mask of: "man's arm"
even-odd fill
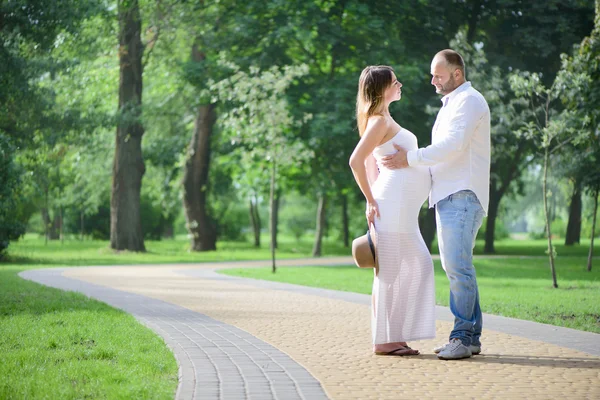
[[[442,140],[423,148],[407,152],[407,163],[411,166],[420,165],[429,166],[448,161],[458,157],[462,152],[465,147],[470,141],[477,127],[484,115],[479,99],[473,96],[466,96],[457,107],[448,124],[447,133]]]
[[[485,111],[482,110],[482,106],[477,98],[472,95],[460,100],[461,101],[448,124],[448,134],[440,141],[436,143],[420,149],[408,151],[394,144],[398,152],[392,155],[382,158],[383,165],[389,168],[395,169],[419,165],[428,166],[452,160],[460,155],[466,144],[470,141],[477,126],[483,117]]]

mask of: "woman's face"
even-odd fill
[[[392,83],[386,90],[384,94],[384,97],[387,103],[390,103],[394,101],[400,100],[401,96],[401,91],[402,85],[397,79],[394,73],[392,71]]]

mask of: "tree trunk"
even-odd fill
[[[189,148],[185,165],[183,185],[184,191],[183,201],[186,215],[187,227],[191,237],[191,247],[193,251],[203,251],[216,250],[216,230],[207,212],[207,191],[210,156],[210,144],[215,118],[214,105],[202,105],[198,108],[193,135]]]
[[[80,212],[80,240],[83,241],[84,237],[84,213],[82,209]]]
[[[581,185],[578,179],[576,180],[574,186],[569,211],[569,216],[566,233],[565,244],[567,246],[580,243],[581,226],[582,204],[582,200]]]
[[[318,204],[316,225],[316,229],[315,240],[313,249],[312,254],[313,257],[317,257],[322,255],[322,240],[325,227],[326,219],[326,205],[327,197],[325,193],[321,193],[319,197]]]
[[[473,44],[473,43],[477,29],[478,20],[481,12],[481,0],[473,1],[472,4],[468,23],[467,40],[469,44]]]
[[[164,228],[162,236],[167,239],[174,239],[175,236],[174,231],[174,227],[172,223],[173,222],[167,222],[166,226]]]
[[[495,224],[502,195],[496,191],[490,189],[490,199],[487,218],[486,225],[485,237],[484,254],[491,254],[495,253],[495,248],[494,244],[495,240]]]
[[[216,119],[215,104],[205,104],[198,107],[193,134],[186,158],[183,183],[184,191],[183,199],[187,224],[187,228],[191,238],[191,247],[193,251],[205,251],[216,250],[216,228],[208,214],[206,201],[208,192],[208,181],[211,149],[210,147],[214,124]],[[205,59],[205,55],[198,47],[198,41],[192,45],[191,58],[195,63],[202,63]]]
[[[421,234],[428,249],[431,251],[432,243],[435,237],[436,231],[435,208],[427,208],[427,210],[423,212],[424,211],[420,211],[418,220]]]
[[[591,234],[591,238],[589,251],[588,256],[587,271],[591,273],[592,267],[593,253],[595,232],[596,220],[598,205],[598,200],[599,192],[597,189],[594,194],[594,202],[593,217]]]
[[[549,148],[546,146],[544,158],[543,182],[543,200],[545,219],[547,239],[548,239],[548,252],[551,271],[553,283],[553,288],[558,288],[556,276],[554,254],[554,249],[552,243],[552,237],[551,224],[548,207],[547,188],[547,178],[549,165]]]
[[[64,223],[63,216],[63,210],[61,206],[59,209],[59,218],[58,225],[59,233],[59,237],[61,241],[61,244],[64,244],[64,240],[63,223]]]
[[[278,224],[279,218],[278,220],[281,195],[281,190],[277,189],[275,192],[275,196],[273,208],[273,225],[274,223],[273,229],[274,233],[273,242],[276,249],[278,248]]]
[[[58,212],[54,211],[54,217],[51,217],[49,209],[45,207],[41,209],[42,218],[45,226],[45,232],[46,242],[49,240],[58,240],[60,237],[60,216]]]
[[[254,237],[254,247],[260,248],[260,237],[261,223],[259,214],[258,209],[257,200],[255,195],[250,198],[249,207],[250,217],[252,225]]]
[[[48,244],[49,226],[50,221],[48,212],[49,202],[49,198],[48,189],[46,186],[45,193],[45,207],[41,209],[42,213],[42,218],[44,222],[45,244],[46,245]]]
[[[273,160],[271,169],[270,190],[270,197],[269,201],[270,207],[270,245],[272,265],[272,272],[275,273],[276,271],[276,261],[275,257],[277,229],[276,224],[276,182],[276,175],[277,173],[275,160]]]
[[[345,248],[349,248],[349,228],[348,205],[348,199],[346,194],[341,194],[342,212],[342,226],[343,244]]]
[[[142,63],[142,57],[144,50],[141,40],[141,20],[138,1],[134,0],[124,1],[120,0],[118,4],[119,22],[119,51],[120,71],[119,94],[119,118],[116,135],[116,144],[113,167],[113,176],[111,198],[111,248],[118,250],[145,251],[141,222],[140,205],[140,195],[142,179],[145,172],[145,167],[142,155],[141,143],[144,129],[140,120],[141,116],[143,72]]]

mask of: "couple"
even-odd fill
[[[415,135],[392,119],[389,112],[389,104],[400,99],[402,85],[397,79],[392,68],[385,66],[371,66],[364,69],[360,77],[357,99],[357,123],[361,138],[350,159],[350,165],[357,183],[367,200],[366,216],[370,226],[374,224],[378,267],[373,282],[372,326],[374,353],[380,355],[418,355],[419,351],[409,348],[406,341],[435,338],[435,301],[433,263],[418,226],[418,212],[429,195],[429,207],[436,207],[437,234],[442,265],[450,282],[450,308],[455,317],[454,327],[446,344],[433,350],[440,359],[463,359],[481,352],[482,316],[472,255],[476,235],[488,207],[490,159],[490,110],[484,98],[465,78],[464,60],[457,52],[447,49],[436,54],[431,63],[431,83],[442,96],[442,105],[432,131],[432,145],[419,149]]]

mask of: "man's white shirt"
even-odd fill
[[[487,215],[489,200],[490,152],[490,110],[484,97],[472,87],[470,82],[466,82],[441,99],[443,105],[438,114],[432,132],[432,144],[424,148],[409,151],[407,155],[408,165],[413,166],[430,166],[432,181],[432,187],[429,198],[429,204],[430,208],[446,197],[461,190],[473,190]]]

